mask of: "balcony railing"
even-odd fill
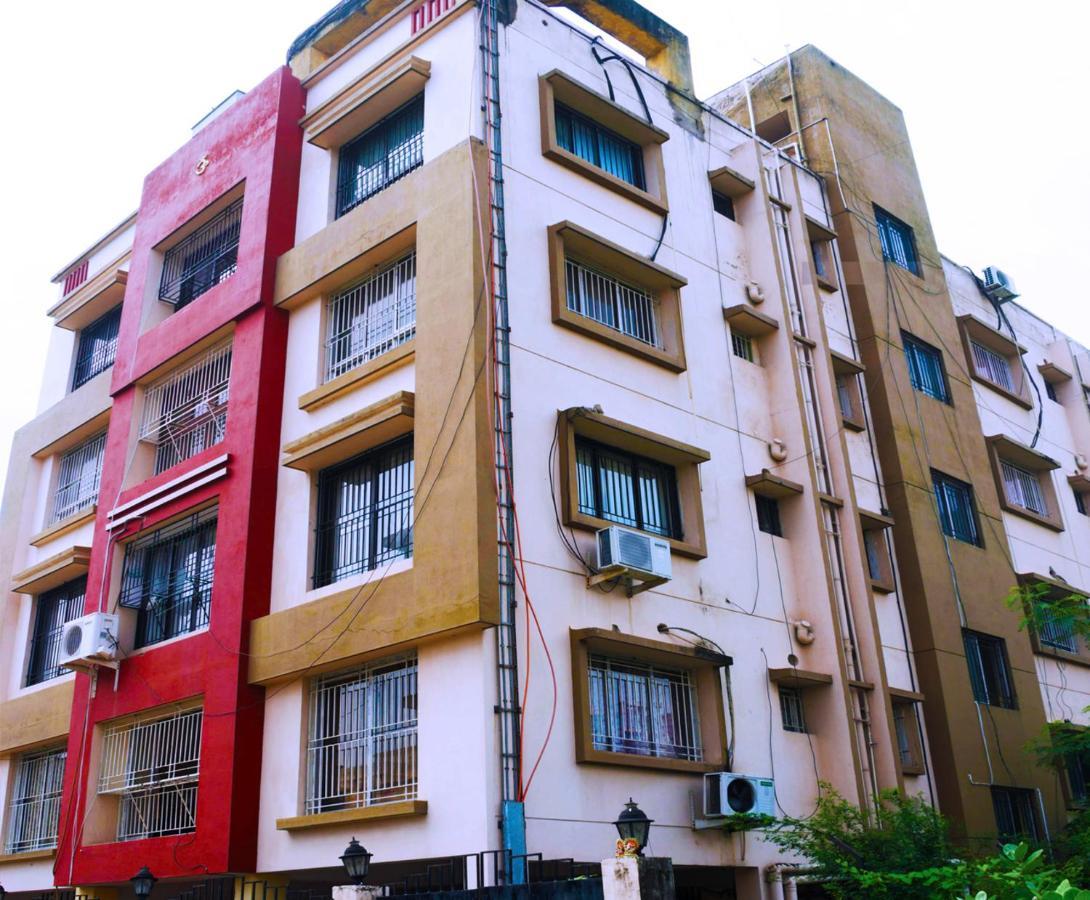
[[[215,285],[229,278],[236,270],[243,200],[239,199],[165,253],[159,293],[159,299],[180,308],[191,302]]]

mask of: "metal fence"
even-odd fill
[[[67,752],[65,746],[24,754],[18,760],[8,813],[8,831],[4,847],[7,854],[21,853],[54,848],[57,844],[59,812]]]
[[[648,291],[621,281],[603,272],[569,259],[566,263],[566,284],[568,309],[648,345],[662,348],[657,326],[657,301]]]
[[[240,198],[165,253],[159,293],[159,299],[181,308],[214,286],[227,279],[236,271],[243,200]]]
[[[104,430],[68,452],[61,458],[49,524],[54,524],[97,502],[99,489],[106,435]]]

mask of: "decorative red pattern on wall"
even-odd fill
[[[412,11],[411,26],[411,33],[415,35],[419,31],[425,28],[456,5],[457,0],[425,0],[419,6]]]
[[[89,268],[89,260],[84,260],[81,264],[67,274],[65,278],[63,289],[63,294],[66,295],[72,292],[86,280]]]

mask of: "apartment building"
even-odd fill
[[[202,122],[185,145],[147,176],[138,212],[60,271],[40,414],[15,436],[3,507],[0,568],[11,581],[0,618],[0,883],[15,897],[64,888],[107,900],[131,895],[130,877],[145,865],[177,896],[235,875],[277,893],[306,890],[312,897],[345,880],[338,858],[354,836],[373,854],[370,878],[397,893],[425,872],[457,872],[448,859],[488,853],[505,880],[542,876],[612,855],[614,820],[630,797],[654,819],[648,853],[673,858],[678,894],[777,897],[777,864],[791,862],[756,833],[725,826],[717,772],[748,776],[725,799],[746,801],[747,790],[773,814],[807,815],[823,780],[860,805],[882,789],[920,792],[966,823],[972,837],[1025,825],[972,817],[946,765],[986,706],[988,729],[1009,712],[969,701],[953,708],[955,689],[992,691],[993,669],[971,683],[956,614],[920,585],[946,571],[942,537],[926,537],[906,499],[903,451],[891,450],[889,378],[912,392],[907,355],[880,354],[860,272],[889,268],[881,257],[863,262],[839,188],[805,142],[765,133],[723,96],[706,106],[693,96],[686,37],[634,3],[565,4],[633,49],[644,66],[620,54],[541,3],[344,1],[296,40],[285,67]],[[1005,639],[1015,725],[1002,724],[1009,742],[1080,702],[1062,624],[1030,642],[1002,604],[1015,572],[1085,583],[1085,476],[1059,480],[1074,469],[1089,423],[1080,372],[1090,372],[1083,350],[1009,303],[1016,334],[992,325],[971,276],[946,263],[948,343],[1040,364],[1062,407],[1028,440],[1034,406],[990,420],[996,387],[944,369],[981,473],[938,467],[969,485],[990,561],[976,578],[996,589],[972,621],[976,659],[993,650],[982,636]],[[1063,811],[1042,774],[1020,770],[1008,783],[981,765],[975,781],[1040,792],[1054,825]],[[958,635],[959,678],[931,632]],[[65,626],[96,613],[87,651]],[[1009,794],[1010,818],[1025,815],[1027,794]],[[879,104],[861,83],[843,88],[861,103]],[[939,258],[915,213],[920,252]]]

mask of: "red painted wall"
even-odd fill
[[[100,502],[88,576],[87,611],[116,609],[116,581],[124,551],[116,544],[214,498],[220,504],[209,630],[144,649],[121,662],[116,691],[111,671],[104,671],[91,698],[91,676],[78,674],[72,713],[55,878],[56,884],[81,886],[126,881],[144,864],[161,878],[253,871],[255,863],[264,692],[246,684],[249,620],[267,613],[287,327],[287,315],[271,305],[276,258],[294,244],[304,90],[286,67],[274,73],[146,177],[137,223],[112,383],[114,399],[101,480]],[[89,844],[82,826],[95,799],[98,771],[95,750],[103,724],[115,718],[200,696],[204,713],[195,833],[125,842]],[[138,427],[141,379],[220,329],[233,329],[233,354],[225,441],[155,477],[122,490]],[[141,304],[158,302],[153,253],[173,232],[240,182],[245,182],[237,272],[158,325],[140,334]],[[227,476],[160,507],[112,543],[105,526],[107,513],[115,506],[224,453],[230,454]],[[202,175],[194,170],[204,155],[211,161]]]

